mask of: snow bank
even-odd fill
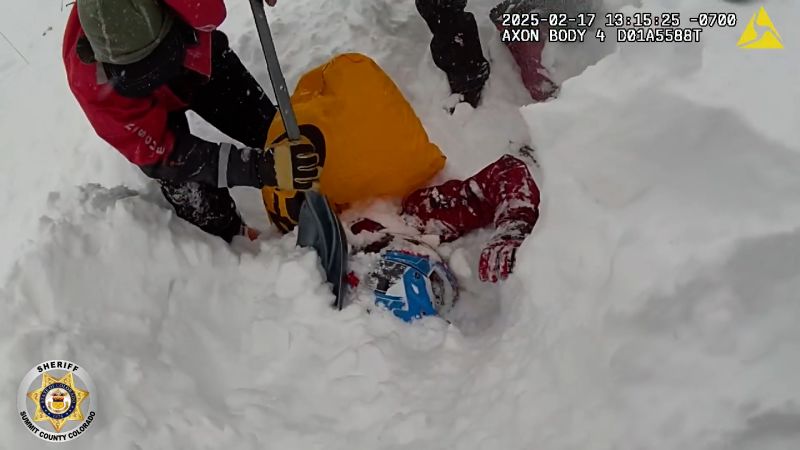
[[[800,285],[798,269],[800,170],[795,124],[788,123],[799,98],[781,68],[798,63],[790,52],[754,55],[734,48],[738,30],[710,33],[703,45],[679,47],[621,46],[616,52],[565,85],[558,101],[523,108],[543,168],[545,209],[536,237],[525,247],[520,271],[527,300],[537,308],[538,346],[522,370],[530,373],[542,364],[554,373],[551,383],[540,386],[570,418],[555,421],[552,409],[533,422],[560,435],[554,443],[533,438],[545,448],[795,448],[800,442],[800,398],[795,377],[800,338],[796,320],[800,311],[796,296]],[[772,17],[798,17],[798,7],[786,3],[770,5]],[[752,15],[752,6],[736,8],[742,21]],[[704,10],[730,10],[731,5],[705,5]],[[521,396],[534,404],[541,391]],[[644,5],[659,10],[656,1]]]
[[[787,0],[766,5],[788,46],[784,52],[751,53],[734,48],[739,30],[712,30],[700,46],[622,46],[583,53],[583,65],[600,62],[566,82],[558,100],[522,109],[527,95],[486,14],[493,1],[472,1],[494,72],[482,108],[459,107],[453,116],[445,114],[447,83],[428,57],[426,28],[409,1],[284,0],[270,15],[290,86],[302,72],[341,51],[362,51],[383,65],[411,100],[435,140],[449,156],[448,176],[464,176],[493,160],[516,142],[533,142],[542,170],[536,169],[544,200],[542,220],[520,253],[517,274],[502,287],[485,286],[469,278],[487,232],[477,233],[443,249],[465,286],[453,327],[433,318],[408,325],[382,312],[367,313],[358,304],[338,314],[326,306],[331,299],[312,253],[294,248],[292,236],[228,246],[177,219],[151,185],[94,136],[66,89],[57,55],[64,14],[47,1],[14,3],[36,26],[13,25],[6,34],[22,44],[30,65],[0,52],[1,129],[9,145],[0,172],[6,185],[0,204],[9,213],[0,222],[0,300],[7,324],[0,328],[0,398],[13,399],[21,377],[36,363],[49,358],[72,358],[90,371],[99,392],[97,424],[69,448],[102,449],[171,448],[304,449],[788,449],[800,445],[800,392],[796,378],[800,345],[798,255],[800,251],[800,149],[797,138],[796,34],[790,20],[800,18],[797,4]],[[246,3],[231,3],[226,27],[236,48],[260,80],[267,79]],[[0,449],[40,448],[8,407],[0,412]],[[236,191],[252,224],[264,219],[256,191]],[[649,0],[643,9],[697,11],[693,1]],[[749,18],[755,6],[707,2],[704,10],[737,10],[741,22]],[[552,61],[571,61],[569,53],[586,51],[568,46],[553,51]],[[208,126],[193,124],[203,136],[220,137]],[[56,25],[57,33],[38,35],[48,25]],[[583,66],[562,69],[577,75]]]
[[[339,314],[327,306],[333,300],[312,252],[294,247],[294,235],[259,244],[236,242],[232,249],[222,241],[207,238],[172,214],[154,194],[138,195],[126,189],[88,186],[66,195],[52,196],[49,207],[56,217],[42,219],[40,242],[20,261],[2,298],[9,310],[6,321],[15,325],[0,330],[4,360],[13,368],[35,364],[35,359],[60,354],[84,361],[102,382],[98,383],[102,426],[95,435],[78,444],[83,448],[131,448],[218,448],[224,445],[240,448],[331,448],[330,441],[352,434],[365,443],[415,440],[412,431],[426,414],[406,405],[406,393],[417,397],[417,385],[435,387],[434,381],[455,370],[440,359],[443,352],[469,352],[458,332],[435,318],[410,328],[387,313],[367,314],[357,306]],[[24,429],[9,427],[17,449],[39,444],[28,440]],[[13,396],[17,375],[12,371],[2,374],[4,394]],[[9,425],[19,419],[7,409],[2,416]],[[312,416],[329,418],[315,424]]]

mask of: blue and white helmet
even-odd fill
[[[389,249],[382,253],[377,268],[370,274],[376,305],[384,307],[400,319],[409,322],[424,316],[446,316],[452,309],[458,297],[458,287],[454,276],[434,250],[425,245],[425,251],[418,252],[421,242],[411,241],[415,251]]]

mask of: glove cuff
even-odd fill
[[[274,164],[271,152],[256,148],[245,147],[238,148],[228,143],[220,144],[217,187],[224,187],[245,186],[257,188],[275,185]]]
[[[274,151],[272,148],[262,149],[260,159],[256,164],[256,169],[262,185],[258,187],[277,187],[278,183],[275,165],[275,158]]]
[[[229,187],[228,170],[231,150],[234,148],[232,144],[227,143],[220,144],[218,164],[217,166],[218,170],[217,177],[217,188]]]

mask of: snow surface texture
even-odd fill
[[[757,5],[711,1],[643,0],[641,7],[608,1],[607,9],[670,11],[738,11],[740,27],[705,31],[702,45],[561,46],[548,48],[546,56],[560,81],[568,78],[557,101],[522,108],[528,101],[511,60],[486,16],[494,1],[471,1],[493,69],[484,104],[477,111],[461,104],[453,116],[446,115],[447,84],[427,53],[428,31],[409,0],[283,0],[269,13],[290,87],[302,72],[342,51],[361,51],[374,57],[395,78],[449,158],[447,176],[467,176],[506,151],[510,141],[534,144],[542,169],[535,174],[544,194],[543,215],[532,237],[520,250],[517,274],[500,288],[472,282],[484,231],[444,248],[466,291],[453,326],[432,318],[408,326],[386,314],[367,314],[358,305],[335,313],[312,252],[294,248],[292,236],[228,246],[176,219],[150,182],[95,136],[66,88],[59,55],[65,13],[54,0],[29,0],[5,3],[0,28],[29,62],[0,40],[0,129],[3,139],[0,239],[0,305],[5,317],[0,332],[0,449],[40,449],[47,445],[29,435],[12,408],[20,379],[35,363],[52,358],[70,358],[89,370],[97,385],[100,413],[88,433],[63,448],[100,449],[705,449],[795,449],[800,447],[800,301],[800,228],[800,149],[798,65],[800,5],[794,0],[772,1],[765,4],[788,48],[775,52],[740,51],[734,44]],[[244,60],[266,87],[266,73],[246,2],[229,2],[230,15],[224,26]],[[257,191],[237,191],[251,223],[265,228]],[[198,133],[220,139],[216,131],[198,124]]]

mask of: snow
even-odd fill
[[[734,46],[745,23],[760,4],[711,1],[643,0],[642,11],[682,11],[684,19],[701,10],[738,12],[738,28],[706,30],[700,45],[563,46],[546,50],[559,80],[566,80],[558,100],[529,106],[514,66],[488,20],[489,0],[471,1],[493,69],[484,104],[476,110],[461,104],[450,117],[446,81],[432,63],[427,48],[428,31],[410,1],[283,0],[268,13],[290,87],[307,70],[338,52],[361,51],[375,58],[395,79],[449,158],[445,177],[470,175],[520,142],[536,147],[535,175],[543,194],[542,218],[520,251],[516,274],[502,286],[483,285],[472,278],[486,230],[444,247],[462,284],[463,297],[451,325],[433,318],[408,325],[379,310],[368,313],[358,304],[337,313],[327,306],[332,300],[312,252],[294,247],[293,237],[267,233],[261,242],[225,244],[176,219],[156,188],[95,136],[67,89],[60,60],[60,39],[67,12],[51,1],[30,0],[8,4],[0,28],[30,63],[0,40],[0,130],[4,139],[0,231],[0,303],[6,317],[0,331],[0,397],[13,400],[21,378],[36,362],[59,357],[76,361],[90,372],[99,391],[97,423],[69,448],[102,449],[236,448],[515,449],[792,449],[800,447],[799,316],[800,202],[797,59],[799,5],[791,0],[772,0],[765,5],[783,38],[784,51],[742,51]],[[228,2],[229,17],[223,27],[245,62],[266,86],[266,71],[246,2]],[[0,449],[41,448],[9,407],[0,410]],[[251,224],[266,229],[258,191],[235,191]],[[640,7],[616,0],[605,7],[632,12]],[[196,121],[197,132],[214,139],[221,135]],[[386,215],[389,207],[383,203],[369,212]]]

